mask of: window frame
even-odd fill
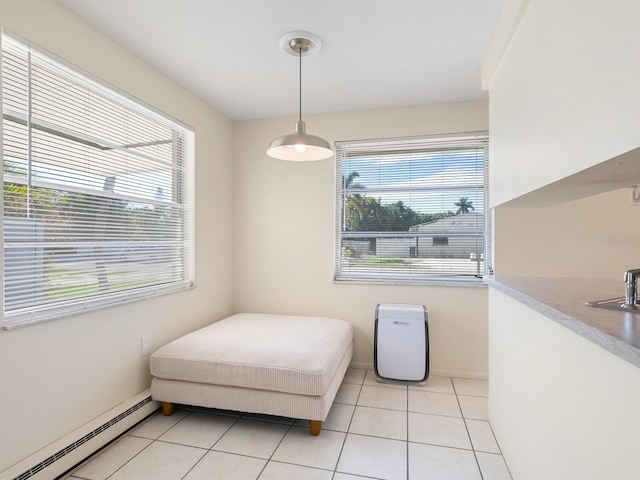
[[[171,199],[139,197],[137,192],[130,194],[117,193],[107,188],[108,178],[104,177],[105,185],[102,191],[83,187],[80,182],[76,185],[52,182],[31,177],[30,172],[27,179],[7,173],[3,164],[3,184],[23,184],[27,190],[39,188],[52,188],[60,191],[84,195],[83,199],[90,201],[87,211],[97,216],[105,214],[105,206],[100,204],[100,199],[141,204],[165,204],[178,211],[178,243],[173,242],[174,246],[158,247],[162,241],[150,237],[135,245],[148,250],[129,250],[129,256],[137,261],[150,250],[157,253],[148,257],[157,259],[171,252],[171,257],[179,262],[170,266],[171,281],[157,280],[153,285],[147,276],[146,284],[122,286],[118,291],[106,292],[100,288],[98,293],[84,294],[68,299],[47,300],[38,304],[8,310],[5,296],[8,286],[6,268],[7,256],[6,233],[3,225],[3,277],[2,296],[3,314],[0,326],[5,330],[60,318],[194,288],[195,268],[194,254],[195,244],[194,234],[195,168],[195,135],[192,128],[140,100],[15,34],[5,31],[1,35],[0,60],[5,56],[5,42],[13,43],[19,49],[24,48],[27,53],[27,68],[31,70],[31,55],[50,62],[53,69],[60,72],[61,77],[71,81],[77,80],[82,87],[97,95],[102,95],[109,101],[135,112],[173,132],[171,139],[171,161],[166,163],[171,171]],[[3,126],[5,121],[22,123],[28,132],[32,129],[48,130],[51,135],[62,137],[72,135],[65,127],[37,121],[29,112],[24,119],[6,113],[4,93],[0,87],[0,105],[3,115]],[[0,151],[4,163],[11,160],[5,154],[5,129],[0,125]],[[72,141],[91,144],[94,139],[76,135]],[[92,253],[91,257],[97,269],[97,263],[104,260],[104,254]],[[3,194],[3,224],[13,217],[6,215],[7,204]],[[124,147],[108,145],[109,149],[136,149],[139,145],[128,145]],[[44,252],[48,246],[45,241],[41,246],[31,248]],[[32,87],[26,83],[25,88],[30,97]],[[28,153],[27,165],[31,165],[32,153]],[[45,281],[36,274],[32,281]],[[28,145],[25,149],[30,152],[32,147]]]
[[[439,135],[430,135],[335,142],[336,159],[335,168],[335,230],[334,253],[334,283],[395,285],[431,285],[475,287],[484,286],[483,276],[493,274],[492,256],[493,246],[493,224],[492,213],[489,207],[489,135],[487,130]],[[468,140],[472,142],[475,140],[483,145],[484,155],[483,188],[484,195],[483,230],[484,248],[480,255],[470,255],[469,261],[482,261],[483,269],[478,268],[479,275],[386,275],[374,273],[368,274],[351,274],[342,270],[344,241],[347,237],[359,238],[358,232],[349,232],[344,229],[345,195],[345,180],[350,172],[345,174],[343,167],[345,152],[351,147],[357,148],[373,146],[383,151],[386,145],[392,149],[399,145],[408,147],[415,143],[423,143],[446,146],[448,144]],[[410,235],[403,231],[366,232],[362,237],[381,238],[405,238],[412,241],[419,237]],[[449,232],[431,234],[431,243],[438,237],[450,237]],[[414,247],[409,248],[410,253]]]

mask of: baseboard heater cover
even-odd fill
[[[94,428],[89,427],[89,431],[75,440],[58,449],[55,453],[42,455],[43,459],[34,463],[25,470],[17,468],[33,458],[39,454],[36,454],[3,472],[23,471],[16,476],[5,476],[0,472],[0,479],[23,480],[35,480],[55,478],[69,470],[96,451],[123,433],[144,418],[159,408],[158,403],[151,399],[150,392],[146,390],[132,399],[134,404],[102,423],[98,419],[98,426]],[[113,415],[118,407],[104,415]],[[38,453],[50,450],[47,448]]]

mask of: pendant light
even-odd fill
[[[277,138],[272,141],[266,153],[270,156],[277,159],[295,161],[312,161],[326,159],[334,155],[328,142],[320,137],[312,135],[306,133],[306,126],[301,116],[302,112],[302,55],[310,53],[312,49],[318,50],[320,43],[319,39],[313,35],[306,32],[293,32],[283,36],[280,40],[280,45],[287,53],[298,56],[299,60],[299,118],[295,125],[294,133]]]

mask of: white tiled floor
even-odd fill
[[[512,480],[488,422],[486,381],[432,376],[424,387],[410,387],[378,383],[372,371],[349,369],[320,435],[315,438],[308,433],[308,421],[193,408],[178,408],[170,418],[156,413],[71,473],[67,479],[106,480],[352,480],[373,479],[406,480]]]

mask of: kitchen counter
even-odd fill
[[[634,313],[587,306],[585,302],[620,297],[624,296],[624,281],[577,278],[526,277],[496,277],[485,277],[486,284],[506,294],[599,346],[640,368],[640,313]]]

